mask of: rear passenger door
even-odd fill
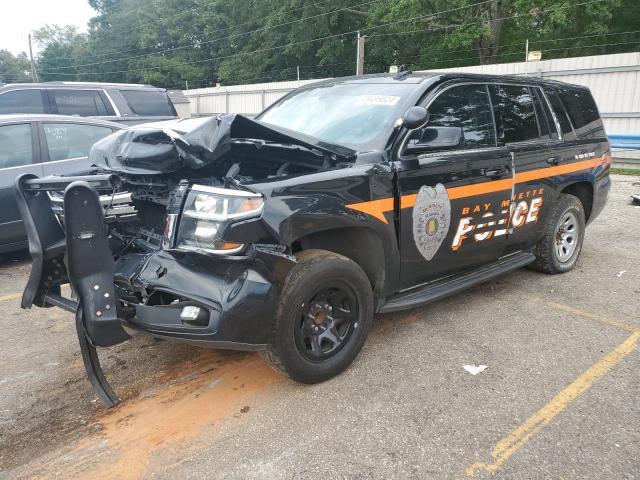
[[[26,234],[18,208],[14,191],[14,183],[17,176],[28,173],[42,176],[43,172],[38,156],[39,148],[35,125],[30,122],[0,125],[0,250],[9,249],[8,245],[26,241]]]
[[[535,244],[541,233],[549,207],[556,198],[550,168],[560,161],[553,146],[560,141],[555,123],[540,89],[534,86],[498,84],[492,86],[493,100],[498,130],[498,141],[513,154],[515,173],[506,253],[521,250]]]
[[[66,122],[42,122],[39,126],[42,143],[42,156],[44,175],[66,175],[87,173],[90,169],[88,158],[89,152],[94,143],[111,134],[114,130],[108,126]]]

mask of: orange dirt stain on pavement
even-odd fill
[[[186,361],[163,377],[155,389],[143,393],[137,398],[125,401],[96,422],[96,428],[100,431],[89,438],[80,441],[71,452],[61,457],[52,465],[44,466],[41,477],[53,478],[135,479],[143,477],[148,471],[155,457],[163,453],[171,454],[187,441],[197,439],[205,428],[221,420],[239,416],[240,412],[250,410],[244,407],[250,399],[273,383],[284,378],[265,364],[256,354],[233,356],[234,360],[220,364],[225,352],[205,351],[194,360]]]

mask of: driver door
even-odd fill
[[[427,98],[424,104],[429,112],[429,122],[424,126],[409,133],[402,143],[395,165],[397,173],[397,188],[400,197],[399,222],[399,237],[401,260],[401,282],[404,289],[497,260],[505,250],[513,185],[512,156],[506,148],[498,146],[493,112],[487,84],[461,84],[446,86]]]

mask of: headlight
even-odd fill
[[[238,190],[233,190],[197,185],[193,185],[186,199],[175,243],[177,249],[200,250],[220,254],[230,254],[242,251],[244,244],[224,241],[222,237],[229,225],[235,221],[260,216],[264,206],[264,200],[260,194]]]

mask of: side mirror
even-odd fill
[[[458,149],[464,146],[464,134],[461,127],[453,127],[435,126],[433,127],[427,127],[423,129],[419,138],[411,138],[406,148],[406,152],[417,153],[425,153],[430,151]]]
[[[428,122],[429,116],[428,112],[425,107],[417,106],[413,106],[405,112],[402,118],[403,123],[401,124],[405,127],[411,130],[415,129],[424,125]]]

